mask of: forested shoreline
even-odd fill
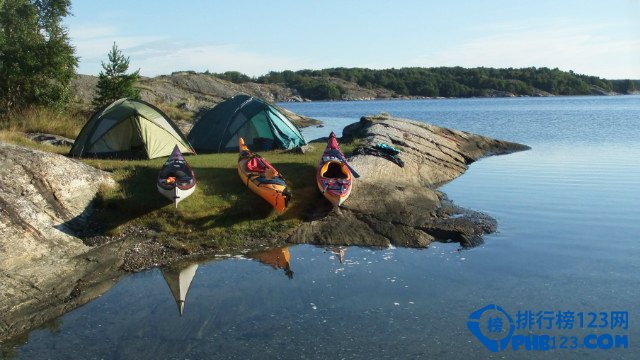
[[[313,100],[334,100],[341,99],[348,89],[344,81],[365,89],[383,89],[393,92],[394,97],[478,97],[514,95],[519,96],[583,95],[611,93],[627,94],[640,91],[640,80],[609,80],[594,76],[578,74],[572,71],[565,71],[543,67],[517,68],[485,68],[441,67],[431,68],[410,67],[406,68],[377,70],[364,68],[332,68],[320,70],[274,71],[258,77],[250,77],[234,70],[222,73],[205,73],[237,84],[251,82],[266,84],[280,84],[295,89],[302,97]]]

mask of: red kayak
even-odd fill
[[[316,176],[317,184],[319,189],[325,197],[335,206],[339,206],[347,199],[351,192],[352,186],[352,173],[347,163],[344,155],[340,149],[333,132],[331,132],[329,141],[318,166]]]

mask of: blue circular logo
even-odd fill
[[[468,318],[467,327],[478,340],[485,345],[487,349],[493,352],[498,352],[506,349],[514,332],[515,328],[512,318],[501,307],[494,304],[490,304],[482,308],[471,313]]]

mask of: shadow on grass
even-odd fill
[[[116,195],[111,197],[107,196],[102,196],[97,199],[96,205],[98,210],[97,218],[93,220],[99,224],[97,225],[102,227],[103,232],[109,233],[121,226],[143,217],[160,209],[168,205],[174,204],[158,192],[156,183],[159,170],[158,168],[144,167],[135,167],[129,176],[120,181],[120,192]]]
[[[314,217],[314,215],[317,211],[325,209],[325,205],[329,204],[318,190],[316,182],[316,167],[308,164],[298,163],[283,163],[277,165],[278,170],[283,174],[292,193],[292,200],[289,205],[287,210],[281,217],[282,220],[298,219],[304,221]],[[326,215],[330,209],[329,207],[324,214]]]
[[[201,212],[206,215],[197,220],[194,225],[204,228],[212,226],[221,227],[231,226],[238,223],[249,220],[258,220],[267,218],[272,211],[272,207],[265,201],[243,184],[239,176],[236,168],[204,168],[200,169],[195,169],[199,183],[203,183],[202,190],[205,199],[210,199],[212,207],[211,211],[206,211],[208,204],[200,204]]]
[[[124,224],[140,225],[164,233],[203,235],[210,231],[231,235],[236,232],[245,232],[256,226],[279,228],[291,220],[307,220],[319,211],[328,212],[331,208],[319,192],[315,182],[315,167],[309,164],[292,162],[273,164],[285,177],[292,193],[292,200],[286,212],[280,216],[274,216],[274,210],[270,205],[242,183],[235,167],[209,167],[203,163],[193,167],[197,181],[196,191],[188,198],[183,200],[176,210],[171,202],[157,191],[156,180],[160,167],[150,164],[134,165],[120,181],[120,190],[105,194],[98,199],[97,205],[98,211],[94,222],[102,227],[104,233],[112,234]]]

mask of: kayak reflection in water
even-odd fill
[[[347,248],[344,246],[336,246],[332,247],[329,247],[325,249],[330,252],[337,257],[340,263],[341,264],[345,263],[344,262],[345,257]]]
[[[283,269],[288,278],[292,280],[294,272],[290,268],[290,255],[288,247],[284,247],[282,248],[276,248],[261,252],[251,254],[247,255],[251,258],[256,259],[265,264],[269,265],[275,269]]]

